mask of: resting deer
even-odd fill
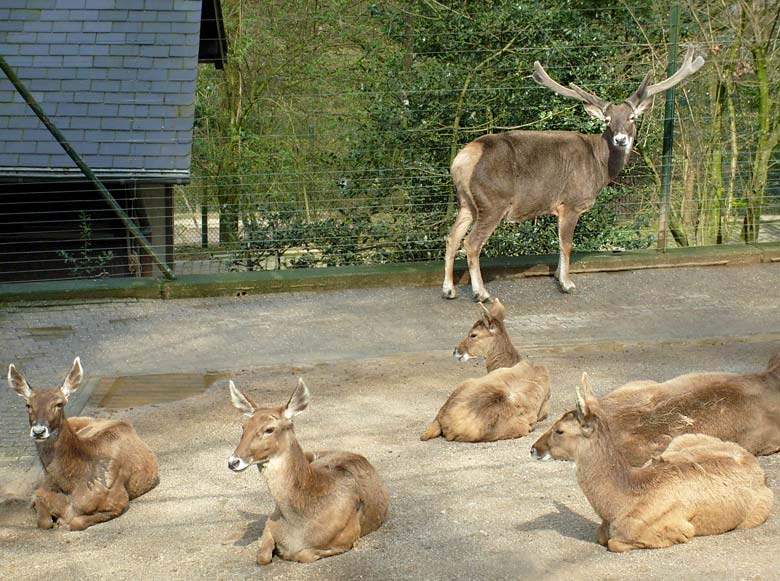
[[[577,391],[577,418],[579,433],[575,454],[578,482],[589,502],[602,520],[598,530],[598,542],[613,551],[621,552],[639,548],[660,548],[687,542],[695,536],[720,534],[738,528],[752,528],[764,522],[770,513],[774,493],[767,487],[765,474],[754,456],[736,444],[701,434],[687,434],[674,438],[660,455],[654,457],[640,468],[632,467],[617,445],[615,430],[590,388],[588,376],[583,374],[583,392]]]
[[[247,416],[240,441],[227,466],[236,473],[256,464],[265,477],[270,491],[276,503],[276,509],[266,522],[259,544],[256,560],[261,566],[270,563],[275,552],[284,559],[301,562],[310,562],[350,550],[357,539],[379,528],[386,518],[389,504],[388,493],[374,468],[362,455],[346,452],[322,452],[305,455],[295,436],[292,419],[308,407],[310,396],[304,381],[300,380],[286,405],[278,407],[258,407],[230,381],[229,385],[232,404]]]
[[[687,374],[662,383],[650,381],[633,382],[599,398],[600,405],[615,430],[614,437],[616,445],[632,465],[640,466],[652,456],[661,452],[674,437],[686,433],[701,433],[736,443],[755,455],[769,455],[780,451],[780,351],[770,361],[766,370],[758,373],[743,374],[723,373],[697,373]],[[574,459],[574,452],[580,431],[574,410],[566,413],[538,439],[531,449],[531,455],[540,460],[554,459],[569,460]]]
[[[457,294],[453,281],[455,256],[463,239],[474,298],[481,302],[490,296],[483,283],[479,261],[482,247],[502,220],[517,222],[547,214],[557,215],[560,250],[559,264],[555,275],[563,292],[573,293],[575,286],[569,275],[569,262],[575,227],[580,215],[592,207],[599,192],[621,172],[629,157],[636,135],[636,119],[650,108],[654,95],[678,84],[698,70],[705,63],[701,57],[693,58],[693,48],[689,48],[681,68],[664,81],[648,86],[649,72],[634,94],[619,104],[605,101],[573,84],[566,88],[552,80],[538,62],[534,63],[533,80],[557,94],[583,102],[587,114],[608,124],[601,136],[570,131],[512,131],[482,136],[466,145],[455,157],[451,166],[451,176],[456,189],[459,208],[455,221],[446,239],[445,273],[442,291],[444,298],[455,299]]]
[[[512,367],[521,361],[522,357],[514,347],[504,324],[505,310],[499,299],[493,297],[491,306],[489,310],[480,302],[481,316],[472,326],[466,337],[460,342],[453,352],[453,356],[459,361],[464,362],[470,359],[481,357],[485,359],[486,366],[489,373],[501,367]]]
[[[104,420],[85,417],[65,418],[64,408],[70,395],[78,389],[83,377],[83,370],[78,356],[61,386],[53,389],[32,389],[22,374],[11,364],[8,371],[8,381],[11,388],[26,401],[31,428],[30,435],[34,440],[44,472],[43,484],[35,491],[34,500],[38,528],[51,529],[54,522],[71,531],[78,531],[119,516],[127,510],[130,501],[153,489],[159,482],[157,461],[153,452],[139,437],[130,423],[123,420]]]

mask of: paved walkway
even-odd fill
[[[33,386],[53,386],[62,380],[76,354],[80,356],[88,377],[179,372],[239,371],[275,364],[308,364],[343,359],[359,359],[408,352],[451,351],[477,316],[477,307],[465,298],[444,302],[435,288],[396,288],[251,296],[243,298],[213,298],[170,301],[150,300],[101,301],[86,303],[13,304],[0,307],[0,364],[4,372],[12,361],[22,369]],[[775,342],[780,349],[780,263],[745,266],[648,270],[576,276],[579,295],[562,295],[549,277],[490,282],[488,288],[506,304],[508,328],[519,348],[527,353],[565,349],[610,349],[623,344],[642,344],[706,342]],[[0,391],[0,464],[29,458],[33,452],[22,402],[5,386]]]

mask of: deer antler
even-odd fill
[[[532,76],[534,81],[560,95],[593,105],[602,110],[608,103],[595,95],[584,90],[571,82],[570,88],[561,85],[555,81],[548,75],[539,61],[534,61],[534,67],[535,71]]]
[[[649,72],[637,90],[627,101],[636,107],[642,102],[650,98],[654,95],[675,86],[699,70],[705,63],[704,59],[700,56],[693,59],[695,48],[690,44],[680,67],[673,75],[662,81],[647,87],[651,73]]]

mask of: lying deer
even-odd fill
[[[700,433],[736,443],[755,455],[768,455],[780,451],[780,351],[770,361],[766,371],[748,374],[716,373],[696,373],[683,375],[663,383],[648,381],[633,382],[615,390],[599,399],[601,407],[615,429],[614,437],[616,445],[632,465],[639,466],[666,447],[673,437],[687,433]],[[580,431],[575,411],[568,411],[536,441],[531,450],[531,455],[540,460],[556,459],[569,460],[574,459],[574,452]]]
[[[259,544],[256,560],[261,566],[270,563],[274,552],[286,560],[310,562],[350,550],[358,538],[378,529],[386,519],[389,503],[389,495],[376,471],[362,455],[346,452],[322,452],[305,455],[294,434],[292,419],[308,407],[310,396],[304,381],[300,381],[286,405],[279,407],[259,407],[230,382],[230,394],[233,405],[247,416],[240,441],[227,466],[238,473],[255,464],[264,475],[270,491],[276,503],[276,509],[266,522]]]
[[[621,552],[639,548],[660,548],[686,542],[695,536],[720,534],[738,528],[752,528],[764,522],[772,509],[773,494],[766,484],[766,477],[755,457],[738,445],[701,434],[687,434],[674,438],[660,455],[653,458],[640,468],[632,467],[617,444],[615,428],[591,390],[587,374],[583,374],[583,393],[577,389],[578,402],[575,414],[579,428],[575,453],[578,482],[590,504],[602,520],[598,530],[598,542],[608,547],[610,551]]]
[[[79,531],[99,523],[118,517],[128,509],[129,502],[154,488],[159,482],[157,460],[153,452],[139,437],[130,423],[123,420],[104,420],[85,417],[65,418],[64,408],[70,395],[78,389],[83,377],[83,370],[78,356],[61,386],[53,389],[32,389],[22,374],[11,364],[8,371],[8,381],[11,389],[26,400],[32,435],[44,470],[43,484],[33,493],[38,528],[49,529],[55,523],[70,531]]]
[[[470,359],[481,357],[485,359],[487,371],[491,372],[502,367],[512,367],[521,361],[522,357],[514,347],[504,324],[505,310],[499,299],[493,297],[491,306],[489,310],[480,302],[481,318],[474,323],[466,336],[454,350],[453,355],[458,361],[464,362]]]
[[[479,442],[522,437],[531,432],[538,421],[543,420],[549,412],[549,375],[545,366],[533,364],[522,358],[513,346],[503,322],[505,313],[504,307],[498,299],[494,299],[489,311],[481,304],[482,317],[476,321],[467,335],[456,348],[453,354],[460,362],[480,356],[485,358],[488,374],[481,378],[467,380],[459,385],[440,409],[435,419],[420,438],[424,441],[440,436],[452,441]]]
[[[444,298],[453,299],[457,296],[453,278],[455,257],[463,239],[474,299],[482,302],[490,296],[483,283],[479,259],[482,247],[502,220],[521,221],[547,214],[557,215],[560,250],[559,263],[555,275],[563,292],[573,293],[575,286],[569,275],[569,264],[575,227],[580,215],[592,207],[599,192],[620,173],[628,160],[635,139],[637,118],[650,108],[654,95],[675,86],[697,71],[705,63],[701,57],[693,59],[693,48],[689,48],[681,67],[675,75],[648,87],[649,72],[635,93],[619,104],[608,102],[572,84],[567,88],[552,80],[538,62],[534,63],[534,81],[560,95],[583,102],[586,112],[607,125],[602,135],[590,135],[572,131],[512,131],[482,136],[466,145],[456,156],[451,165],[451,176],[457,192],[458,212],[446,240],[445,271],[442,293]]]

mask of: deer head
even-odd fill
[[[308,389],[301,378],[285,406],[268,408],[259,407],[240,391],[231,380],[229,384],[232,404],[247,417],[243,425],[243,431],[239,444],[228,461],[228,468],[239,473],[252,465],[257,465],[260,469],[275,456],[286,451],[288,438],[292,437],[293,417],[304,411],[308,407],[310,396]]]
[[[534,81],[560,95],[583,102],[585,110],[593,117],[603,121],[607,124],[604,134],[610,146],[629,152],[634,142],[636,134],[636,119],[650,108],[654,95],[675,86],[700,69],[705,62],[701,56],[694,58],[694,48],[689,46],[680,69],[670,77],[658,83],[647,86],[652,72],[648,73],[634,94],[618,104],[606,101],[572,83],[567,88],[552,80],[538,61],[534,63],[535,72],[533,74]]]
[[[576,450],[577,442],[580,437],[580,425],[577,419],[575,411],[569,411],[556,421],[534,444],[531,449],[531,455],[534,459],[544,461],[554,459],[573,459]]]
[[[462,362],[479,357],[484,357],[489,353],[493,346],[494,339],[499,332],[505,316],[505,308],[498,298],[494,298],[490,309],[486,308],[483,303],[479,303],[481,314],[480,318],[472,326],[468,334],[458,345],[452,354],[457,360]]]
[[[8,378],[9,387],[21,397],[25,399],[31,428],[30,436],[37,441],[42,441],[58,433],[65,420],[64,409],[70,395],[77,390],[83,378],[83,371],[79,357],[76,357],[71,368],[60,387],[51,389],[31,389],[23,374],[17,370],[13,364],[9,365]]]

